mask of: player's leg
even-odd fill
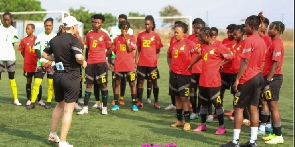
[[[114,104],[111,110],[114,111],[118,110],[119,108],[119,94],[121,82],[121,79],[124,78],[124,74],[122,73],[116,72],[118,73],[114,73],[113,77],[114,83],[115,81],[114,93],[113,91],[114,95]]]
[[[219,124],[217,131],[214,133],[217,135],[221,135],[225,133],[226,131],[224,124],[224,111],[222,105],[222,100],[219,94],[220,94],[220,87],[213,87],[211,88],[212,87],[208,88],[209,92],[209,96],[216,110],[216,112]]]
[[[160,75],[157,67],[148,67],[148,69],[149,75],[147,80],[151,80],[153,89],[154,103],[154,108],[156,109],[160,109],[160,106],[158,100],[159,94],[158,79],[160,79]]]
[[[270,108],[269,107],[271,114],[271,119],[273,127],[273,132],[274,136],[270,136],[269,138],[262,138],[265,140],[270,140],[265,142],[267,144],[279,144],[284,143],[283,136],[282,138],[281,121],[281,116],[279,110],[278,102],[279,98],[279,94],[280,90],[283,80],[283,76],[281,75],[274,75],[273,77],[273,81],[269,84],[270,88],[271,98],[269,98],[267,102]]]
[[[15,71],[16,61],[7,61],[6,64],[6,66],[8,73],[10,84],[11,89],[14,101],[14,103],[12,104],[17,105],[21,105],[21,104],[18,99],[18,95],[17,86],[15,78]]]
[[[80,78],[79,76],[80,82],[79,83],[80,87],[79,94],[79,98],[77,102],[80,104],[84,104],[84,102],[82,96],[82,83],[83,79],[82,72],[82,68],[80,68]]]
[[[136,73],[134,72],[130,72],[128,73],[127,73],[126,77],[126,81],[130,82],[129,83],[131,95],[132,101],[131,100],[132,104],[132,111],[138,111],[138,107],[136,105],[137,100],[136,97],[137,99],[136,91],[136,87],[135,83],[136,79]]]
[[[47,86],[48,84],[47,89],[47,99],[45,107],[44,105],[45,109],[51,109],[51,103],[53,96],[54,92],[53,81],[53,69],[51,68],[52,69],[47,69]]]
[[[197,87],[199,88],[198,101],[201,106],[200,109],[201,124],[194,129],[193,131],[196,132],[206,131],[206,119],[208,111],[208,106],[211,105],[211,101],[210,101],[208,92],[207,88],[201,86]]]
[[[147,67],[139,66],[137,68],[137,106],[139,107],[143,107],[142,99],[143,95],[143,88],[144,82],[147,77]]]
[[[125,103],[124,102],[124,98],[126,87],[126,78],[122,78],[121,81],[120,85],[121,83],[120,88],[120,94],[119,105],[124,105]]]
[[[190,103],[189,98],[188,98],[190,94],[190,90],[191,76],[183,75],[178,75],[179,84],[178,85],[179,88],[178,89],[181,101],[183,112],[184,117],[185,121],[183,129],[185,131],[190,131],[191,128],[190,123],[190,112],[191,114],[190,107]]]
[[[151,80],[147,80],[147,103],[150,104],[151,103],[150,96],[151,98],[152,89],[152,85],[153,85]]]
[[[108,85],[107,87],[108,79],[108,67],[107,63],[100,63],[96,65],[96,69],[100,69],[98,70],[97,71],[96,76],[100,77],[96,82],[97,84],[101,84],[101,88],[102,102],[102,108],[101,112],[103,115],[107,115],[108,114],[107,111],[108,94]]]
[[[37,67],[36,71],[34,75],[34,84],[32,89],[31,100],[31,105],[29,105],[25,108],[30,109],[34,109],[35,107],[35,103],[37,99],[39,92],[40,87],[42,83],[44,75],[45,75],[45,72],[42,67]]]
[[[198,118],[197,111],[196,113],[197,109],[197,97],[196,93],[197,87],[196,74],[193,74],[191,78],[190,91],[190,104],[191,102],[193,112],[191,113],[190,118],[191,120],[196,119]]]
[[[77,113],[79,115],[87,114],[88,112],[88,105],[92,92],[92,88],[95,82],[94,79],[95,81],[95,70],[94,65],[96,64],[88,64],[85,70],[85,78],[86,88],[84,94],[84,105],[82,109],[82,110]]]
[[[26,85],[26,87],[27,101],[26,105],[30,105],[31,103],[30,99],[31,97],[31,88],[32,78],[34,74],[34,72],[25,72],[25,70],[23,75],[26,77],[27,80]]]
[[[94,89],[95,103],[92,107],[92,108],[101,109],[100,94],[101,89],[101,85],[95,83],[94,85]]]

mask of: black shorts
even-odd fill
[[[259,73],[256,75],[251,79],[245,83],[241,84],[238,85],[238,91],[240,92],[240,96],[239,97],[235,97],[234,102],[235,107],[242,108],[248,107],[249,105],[258,106],[259,104],[259,102],[261,90],[263,86],[263,78],[261,73]]]
[[[197,74],[192,74],[191,78],[191,82],[190,86],[191,88],[195,88],[198,87],[199,83],[200,75],[199,73]]]
[[[32,78],[34,76],[35,72],[26,72],[24,71],[23,75],[27,78]]]
[[[220,73],[221,75],[222,84],[221,88],[224,89],[228,89],[232,88],[231,89],[232,94],[234,94],[234,89],[233,91],[232,87],[236,79],[236,75],[238,74],[226,73]]]
[[[220,91],[221,87],[220,86],[218,87],[205,87],[199,86],[199,101],[200,105],[207,105],[205,106],[211,105],[212,102],[215,107],[219,106],[222,106],[222,101],[220,97]]]
[[[54,86],[55,100],[56,102],[60,102],[64,100],[67,103],[75,102],[78,100],[79,96],[80,85],[79,83],[80,69],[74,69],[76,70],[71,70],[67,72],[55,72],[54,74],[54,78],[53,82]]]
[[[266,86],[264,82],[264,87],[262,89],[262,96],[265,100],[270,101],[278,101],[279,99],[279,95],[281,86],[283,82],[283,75],[275,75],[274,74],[273,79],[269,84],[269,89],[268,87],[270,94],[271,92],[271,97],[265,97],[263,94],[263,92],[266,90],[264,90],[267,85]],[[266,79],[266,77],[263,78]]]
[[[86,84],[107,84],[108,80],[107,81],[108,77],[108,66],[106,62],[102,63],[92,64],[88,64],[85,70],[85,74]]]
[[[50,67],[46,69],[45,69],[41,67],[37,67],[34,75],[34,78],[39,78],[43,79],[44,76],[47,72],[47,78],[53,79],[53,77],[54,71],[52,66]]]
[[[169,95],[173,96],[188,97],[190,93],[190,86],[191,76],[189,75],[183,75],[177,74],[171,71],[170,73],[169,84]]]
[[[143,79],[152,80],[160,79],[160,75],[159,71],[157,67],[151,67],[141,66],[137,66],[137,78],[141,80]]]
[[[136,79],[136,73],[134,72],[115,72],[113,76],[113,79],[117,80],[121,80],[125,78],[128,82],[134,82]]]

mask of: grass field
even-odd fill
[[[79,116],[75,113],[67,141],[77,147],[139,147],[144,143],[161,144],[163,145],[172,142],[176,143],[178,147],[193,147],[218,146],[231,140],[233,131],[233,123],[226,118],[225,125],[227,129],[227,134],[220,136],[214,135],[218,124],[217,119],[207,125],[208,128],[206,132],[199,133],[189,132],[185,132],[180,129],[171,128],[170,124],[176,122],[175,111],[166,111],[162,109],[170,103],[170,98],[168,95],[168,68],[166,62],[166,55],[164,49],[160,56],[159,67],[161,78],[159,81],[160,93],[159,100],[162,108],[158,110],[154,109],[152,105],[145,104],[145,106],[137,112],[132,112],[131,110],[129,86],[126,90],[125,106],[121,106],[119,111],[114,112],[110,111],[110,105],[108,108],[108,115],[104,116],[99,113],[97,109],[91,109],[88,115]],[[48,134],[50,130],[51,116],[52,110],[47,110],[42,107],[37,106],[35,110],[25,110],[26,95],[25,90],[26,79],[22,75],[22,56],[17,52],[17,64],[16,79],[18,87],[19,99],[23,106],[12,106],[13,101],[8,79],[7,73],[2,73],[2,77],[0,93],[0,147],[54,147],[58,145],[47,141]],[[294,75],[293,70],[294,66],[293,57],[293,48],[288,47],[286,50],[283,69],[284,75],[284,80],[279,101],[282,118],[282,128],[285,144],[276,146],[292,147],[294,143],[294,129],[293,125],[294,121],[294,105],[293,88]],[[241,143],[247,142],[250,138],[250,127],[243,126],[240,138]],[[230,109],[232,98],[227,90],[225,98],[225,109]],[[43,85],[43,100],[46,101],[47,91],[47,84],[45,79]],[[191,121],[191,127],[194,128],[200,124],[200,119]],[[109,84],[109,103],[113,98],[112,91]],[[258,146],[267,146],[259,137],[258,142]],[[89,105],[90,107],[95,103],[93,94]],[[143,95],[146,99],[146,88]]]

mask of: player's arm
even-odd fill
[[[202,59],[201,52],[201,47],[199,47],[194,44],[193,43],[194,48],[190,50],[190,53],[193,54],[195,53],[199,55],[192,61],[192,63],[188,66],[188,70],[191,70],[193,65]]]
[[[42,57],[50,61],[54,61],[55,59],[53,55],[52,49],[49,47],[47,48],[45,48],[42,53]]]
[[[137,40],[137,48],[135,54],[135,60],[136,66],[138,64],[140,52],[141,52],[141,47],[142,43],[141,45],[140,35],[138,35]]]
[[[82,49],[83,45],[80,43],[78,39],[76,40],[75,40],[72,47],[71,46],[71,50],[74,54],[77,62],[84,68],[86,68],[87,64],[87,62],[86,62],[82,53],[83,50]]]
[[[267,74],[267,79],[266,79],[268,82],[271,81],[278,67],[279,67],[280,61],[284,60],[280,58],[282,58],[282,50],[279,45],[278,42],[277,44],[273,44],[274,50],[272,52],[272,59],[273,65],[272,63],[271,69],[268,75]],[[282,44],[281,46],[283,46]]]
[[[18,49],[21,53],[24,59],[25,54],[25,50],[24,41],[22,39],[19,45]]]

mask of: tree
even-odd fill
[[[160,10],[159,13],[161,17],[169,17],[178,16],[182,16],[181,12],[178,9],[171,5],[169,5],[165,7]],[[163,19],[162,27],[168,26],[172,28],[174,24],[174,22],[177,20],[171,19]],[[178,19],[181,21],[183,20]]]
[[[128,20],[130,24],[132,29],[139,29],[141,30],[145,28],[144,21],[143,19],[128,19]],[[129,12],[128,16],[131,17],[145,17],[145,14],[141,14],[137,12]]]
[[[13,12],[34,11],[47,11],[41,7],[41,2],[38,0],[0,0],[0,10],[4,12],[6,11]],[[45,14],[33,14],[35,15],[29,14],[22,14],[20,15],[13,15],[13,20],[28,20],[43,21],[44,17],[47,15]]]
[[[77,20],[83,23],[84,27],[83,32],[85,34],[90,30],[92,29],[91,22],[91,16],[98,13],[94,12],[89,12],[89,10],[82,6],[79,7],[81,8],[75,9],[71,7],[69,10],[70,15],[76,17]],[[114,16],[110,13],[104,13],[105,21],[102,27],[106,29],[111,26],[115,25],[117,20],[115,16]],[[62,20],[59,18],[57,18],[57,20]]]

